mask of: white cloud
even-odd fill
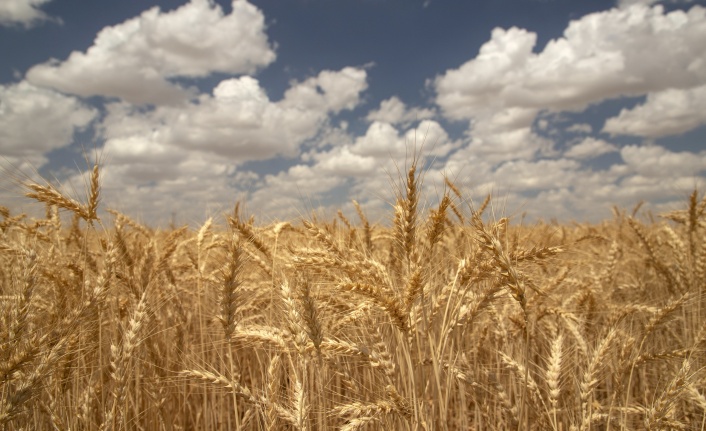
[[[540,152],[545,152],[549,155],[552,142],[533,133],[530,128],[519,128],[513,130],[498,132],[484,136],[480,136],[474,135],[474,138],[470,145],[470,150],[480,157],[492,163],[499,163],[505,161],[522,159],[527,160],[533,160]]]
[[[0,25],[8,25],[20,24],[26,27],[29,27],[40,21],[50,19],[44,12],[39,9],[43,4],[47,3],[52,0],[3,0],[0,3]]]
[[[445,114],[452,119],[467,119],[491,108],[500,109],[507,105],[505,93],[510,86],[522,78],[523,66],[526,62],[536,41],[536,35],[514,27],[506,31],[497,27],[492,32],[491,40],[485,43],[480,49],[479,55],[474,59],[467,62],[457,69],[449,70],[442,76],[436,78],[434,83],[437,93],[436,101],[442,108]]]
[[[594,138],[586,139],[568,150],[562,159],[536,161],[538,156],[555,157],[559,155],[550,140],[537,134],[534,128],[552,133],[552,127],[544,117],[536,119],[541,112],[580,111],[592,104],[619,97],[652,94],[644,106],[625,112],[606,124],[605,131],[655,137],[690,129],[704,123],[701,88],[706,82],[706,9],[696,6],[685,12],[680,10],[668,13],[660,6],[649,8],[643,4],[586,15],[568,25],[562,37],[551,41],[541,50],[535,52],[537,37],[535,33],[519,28],[495,29],[476,57],[430,81],[437,93],[436,102],[446,117],[452,120],[469,120],[470,145],[453,155],[446,165],[446,171],[470,176],[470,185],[488,190],[539,191],[538,202],[565,197],[570,187],[581,188],[588,180],[595,189],[572,204],[576,211],[591,211],[586,202],[596,205],[605,204],[613,199],[609,194],[599,195],[599,191],[611,190],[619,179],[646,172],[661,172],[676,159],[688,159],[688,153],[675,157],[668,154],[649,154],[651,162],[634,160],[639,147],[623,149],[622,154],[627,163],[595,177],[589,170],[579,170],[580,162],[617,149],[614,145]],[[593,130],[589,124],[578,124],[565,129],[571,133],[591,134]],[[666,184],[659,184],[657,195],[664,196]],[[693,159],[685,166],[697,172]],[[625,202],[629,197],[623,195],[617,203]]]
[[[265,176],[263,183],[248,197],[249,206],[259,211],[269,211],[287,217],[306,214],[308,208],[323,206],[333,213],[350,199],[349,195],[356,196],[368,209],[380,212],[394,196],[394,188],[390,183],[395,181],[399,169],[403,171],[411,159],[415,146],[419,149],[424,133],[430,142],[421,153],[421,158],[427,160],[436,156],[444,157],[459,144],[449,140],[448,135],[438,123],[426,119],[418,127],[400,130],[387,123],[373,122],[364,136],[357,137],[353,143],[340,145],[327,150],[310,154],[307,159],[310,164],[298,164],[279,174]],[[431,193],[434,182],[439,183],[438,170],[426,171],[426,189]],[[431,141],[436,142],[436,147],[431,148]],[[413,138],[417,135],[416,146]]]
[[[369,113],[366,118],[370,122],[376,121],[393,124],[408,124],[412,122],[426,119],[433,118],[435,114],[431,109],[414,108],[410,109],[398,97],[394,96],[382,101],[378,109]]]
[[[0,85],[0,154],[6,157],[29,159],[39,162],[44,160],[44,156],[48,151],[70,145],[75,131],[85,128],[97,115],[97,111],[80,103],[76,98],[63,95],[51,90],[36,87],[22,80],[20,83],[6,86]]]
[[[108,105],[108,114],[102,126],[103,135],[106,139],[106,151],[119,163],[133,163],[143,160],[159,159],[170,164],[173,157],[184,158],[194,152],[223,156],[232,163],[254,160],[262,160],[279,155],[292,157],[298,154],[300,146],[323,130],[331,113],[354,107],[359,101],[360,94],[367,87],[365,70],[346,68],[339,71],[325,71],[300,83],[294,83],[281,101],[271,102],[255,78],[247,76],[220,81],[211,95],[200,95],[198,102],[179,107],[163,106],[147,111],[123,103]]]
[[[263,13],[245,0],[233,0],[231,13],[226,16],[220,6],[208,0],[192,0],[174,11],[164,12],[155,7],[143,12],[140,16],[100,31],[91,47],[85,52],[74,51],[65,61],[54,60],[35,66],[28,71],[27,78],[32,83],[83,96],[97,95],[120,98],[128,102],[140,104],[149,103],[160,104],[181,102],[194,92],[171,82],[168,78],[185,77],[203,77],[215,72],[236,74],[253,72],[275,60],[275,54],[267,41]]]
[[[335,175],[345,177],[352,177],[361,182],[384,180],[389,181],[388,174],[398,166],[403,166],[412,158],[416,148],[424,158],[443,157],[458,147],[458,142],[451,141],[448,135],[441,125],[432,120],[425,120],[415,127],[402,131],[387,123],[373,122],[369,127],[365,135],[357,137],[352,145],[346,145],[335,147],[329,151],[316,154],[312,157],[315,162],[313,169],[321,173],[325,176]]]
[[[620,153],[627,166],[639,175],[652,178],[661,178],[685,176],[695,176],[706,170],[706,150],[696,154],[688,152],[672,152],[663,147],[655,145],[651,146],[640,146],[630,145],[621,149]]]
[[[506,162],[494,169],[482,159],[475,158],[455,157],[447,163],[443,171],[455,179],[456,185],[465,191],[466,199],[472,198],[474,202],[482,201],[486,193],[493,193],[495,212],[501,215],[512,215],[518,222],[519,215],[526,212],[530,219],[555,217],[561,221],[578,220],[595,222],[610,217],[612,204],[627,209],[642,200],[655,204],[671,200],[676,196],[686,196],[695,186],[703,187],[705,178],[692,175],[692,171],[705,170],[706,151],[696,157],[688,153],[672,153],[663,149],[643,151],[638,146],[623,152],[627,164],[616,164],[607,169],[595,171],[587,167],[582,167],[579,161],[566,159],[542,160],[534,161],[522,160]],[[686,170],[675,170],[674,166],[685,163],[690,157],[692,160]],[[467,155],[469,150],[465,149],[456,154]]]
[[[655,4],[660,2],[667,3],[693,3],[693,0],[617,0],[617,6],[620,8],[627,8],[634,5],[643,5],[647,6]]]
[[[568,180],[580,169],[580,164],[576,161],[565,159],[559,159],[555,160],[548,160],[528,161],[522,160],[506,162],[500,166],[493,172],[492,179],[492,184],[503,189],[517,192],[522,191],[549,189],[560,187],[566,187],[572,185],[572,181]]]
[[[366,78],[368,73],[362,68],[346,67],[339,71],[321,71],[317,77],[313,77],[295,85],[286,91],[282,103],[284,108],[325,111],[336,113],[344,109],[352,109],[358,104],[360,93],[367,88]]]
[[[399,153],[405,150],[405,144],[400,138],[397,129],[390,123],[375,121],[368,128],[365,135],[357,138],[352,150],[355,154],[363,156],[382,157],[398,157]]]
[[[552,154],[553,143],[547,139],[540,136],[533,132],[532,126],[538,110],[513,107],[480,113],[472,120],[471,131],[472,140],[469,148],[472,153],[494,164],[510,160],[525,159],[530,160],[539,154],[548,155]]]
[[[633,135],[651,138],[655,138],[687,132],[706,123],[706,84],[699,87],[685,90],[671,89],[649,94],[644,103],[632,109],[623,109],[618,116],[608,119],[602,131],[613,134]]]
[[[446,132],[440,124],[432,120],[424,120],[415,128],[411,128],[405,133],[401,135],[397,129],[389,123],[376,121],[370,125],[365,135],[358,137],[351,149],[352,154],[374,157],[378,159],[386,160],[390,159],[397,160],[403,160],[406,156],[410,156],[413,148],[423,148],[424,155],[445,155],[458,146],[458,142],[452,142]]]
[[[331,115],[358,107],[368,82],[363,67],[328,71],[292,84],[280,100],[271,100],[261,82],[247,74],[274,61],[275,55],[266,37],[262,12],[243,0],[234,1],[234,11],[227,15],[210,0],[193,0],[181,8],[165,14],[154,8],[131,20],[103,29],[87,52],[74,52],[68,59],[40,65],[30,71],[28,77],[65,92],[83,95],[115,96],[124,100],[108,104],[100,132],[105,141],[104,202],[150,222],[168,220],[173,210],[181,220],[200,222],[227,209],[239,198],[261,220],[295,217],[313,208],[341,208],[352,196],[364,204],[369,216],[382,209],[387,219],[398,174],[403,174],[416,148],[421,149],[425,198],[433,200],[443,188],[443,174],[449,174],[474,202],[493,192],[498,213],[517,215],[526,209],[531,216],[599,219],[610,215],[610,203],[628,207],[641,198],[662,202],[704,178],[706,151],[680,154],[661,147],[628,146],[622,149],[595,137],[590,124],[571,124],[559,113],[624,95],[647,95],[646,102],[607,121],[603,132],[651,137],[684,132],[704,123],[706,75],[706,14],[702,7],[666,14],[660,6],[650,9],[641,4],[585,16],[569,25],[563,36],[536,52],[536,34],[522,29],[495,30],[476,58],[432,81],[437,93],[437,104],[448,119],[468,121],[469,129],[463,141],[452,138],[435,118],[436,110],[410,106],[392,96],[366,115],[369,125],[363,135],[353,135],[344,121],[335,126]],[[74,98],[26,83],[0,88],[0,152],[22,158],[39,157],[70,142],[74,131],[86,126],[97,114]],[[237,75],[219,82],[208,95],[181,86],[172,78],[205,76],[215,72]],[[601,171],[590,168],[590,160],[602,154],[619,151],[623,161]],[[567,132],[575,144],[560,154],[551,140]],[[152,101],[154,108],[134,105]],[[82,185],[77,174],[70,182]],[[237,38],[222,37],[239,31]],[[271,166],[265,161],[279,157]]]
[[[588,134],[593,132],[593,127],[589,124],[584,123],[580,123],[578,124],[574,124],[567,128],[566,129],[567,132],[573,133],[577,133]]]
[[[563,155],[568,158],[585,160],[590,159],[612,152],[618,152],[618,147],[603,140],[588,137],[577,144],[568,149]]]
[[[438,94],[436,101],[448,117],[454,119],[468,119],[490,109],[496,110],[514,107],[551,110],[582,109],[589,104],[626,95],[639,95],[671,88],[692,88],[706,83],[706,18],[706,9],[695,5],[687,12],[679,10],[665,14],[662,7],[635,6],[627,9],[615,9],[587,15],[569,24],[562,38],[550,41],[540,53],[533,53],[537,38],[536,34],[522,29],[494,29],[490,40],[482,46],[477,57],[435,79],[433,83]]]
[[[345,177],[336,175],[322,175],[323,171],[319,168],[306,165],[295,165],[287,170],[274,175],[266,175],[255,191],[247,195],[247,205],[250,210],[264,217],[284,219],[307,215],[308,210],[319,206],[324,195],[345,182]]]
[[[350,177],[373,174],[377,166],[376,159],[371,156],[364,156],[352,153],[350,147],[344,146],[335,149],[328,153],[318,154],[317,157],[321,161],[316,165],[323,175],[332,175]]]
[[[661,0],[617,0],[617,6],[620,8],[626,8],[635,5],[642,5],[649,6],[656,3],[660,1]]]
[[[331,139],[346,132],[329,126],[329,118],[333,113],[359,105],[361,94],[367,87],[365,70],[346,67],[339,71],[324,71],[299,83],[295,81],[280,101],[271,101],[257,80],[248,76],[223,80],[214,89],[211,95],[203,94],[196,101],[180,106],[159,106],[152,109],[141,109],[123,102],[107,105],[107,114],[99,129],[106,142],[103,151],[107,164],[105,193],[107,202],[115,202],[122,208],[140,208],[149,219],[157,218],[161,207],[167,212],[176,211],[182,215],[200,219],[205,205],[222,210],[234,201],[247,196],[247,201],[259,211],[279,211],[278,215],[286,214],[293,200],[324,193],[342,182],[351,171],[353,162],[345,151],[314,168],[299,164],[286,171],[262,177],[241,168],[245,161],[264,160],[277,156],[294,157],[299,156],[303,142],[316,139]]]
[[[146,160],[142,163],[130,164],[115,164],[108,159],[101,171],[102,197],[105,206],[120,210],[131,216],[149,223],[167,224],[173,212],[178,216],[178,221],[198,224],[210,216],[217,216],[226,211],[243,194],[231,184],[237,180],[248,181],[247,172],[238,173],[226,162],[217,158],[192,153],[189,158],[183,159],[176,164],[162,163],[153,164]],[[84,181],[79,174],[68,180],[77,190],[81,190]]]

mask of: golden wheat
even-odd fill
[[[102,216],[99,166],[95,164],[88,177],[84,204],[49,184],[26,183],[27,196],[48,206],[45,218],[33,219],[0,206],[0,425],[3,429],[166,430],[191,429],[295,430],[456,429],[496,430],[703,429],[706,405],[706,323],[703,319],[706,259],[706,199],[692,192],[682,210],[669,212],[656,222],[615,208],[615,219],[596,224],[522,226],[484,213],[491,203],[490,195],[476,210],[450,179],[437,203],[424,202],[418,167],[413,163],[402,178],[390,226],[371,224],[357,200],[352,202],[361,223],[355,225],[341,212],[330,222],[312,219],[261,226],[241,216],[239,205],[230,216],[209,219],[196,230],[173,226],[169,231],[154,230],[110,209],[111,221]],[[68,210],[72,219],[65,225],[59,210]]]

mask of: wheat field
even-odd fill
[[[706,201],[695,190],[679,211],[652,217],[615,209],[613,218],[598,224],[522,224],[491,214],[492,200],[473,206],[450,180],[438,204],[426,212],[417,169],[414,163],[402,180],[389,227],[371,224],[356,201],[357,214],[261,225],[239,209],[207,221],[198,229],[155,230],[100,205],[100,168],[92,169],[85,199],[71,198],[52,185],[24,182],[27,198],[47,205],[45,218],[29,218],[0,206],[0,428],[10,430],[636,430],[706,430],[706,337],[704,289],[706,278]]]

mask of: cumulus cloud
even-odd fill
[[[577,124],[573,124],[567,128],[566,129],[567,132],[573,133],[577,133],[588,134],[593,132],[593,128],[590,124],[582,123],[575,123]]]
[[[421,121],[416,127],[410,127],[405,131],[401,131],[389,123],[377,122],[372,123],[364,135],[356,138],[354,144],[347,150],[354,156],[370,158],[374,160],[377,168],[397,163],[403,163],[412,156],[415,148],[419,149],[423,147],[423,153],[425,157],[444,157],[459,146],[459,142],[452,141],[447,133],[438,122],[431,120]]]
[[[139,16],[100,31],[91,47],[85,52],[74,51],[64,62],[54,59],[31,68],[27,73],[27,79],[34,84],[51,87],[65,92],[83,96],[95,95],[120,98],[127,102],[139,104],[166,104],[180,102],[194,95],[193,91],[171,82],[169,78],[186,77],[204,77],[216,72],[235,74],[251,73],[275,60],[275,53],[268,43],[262,11],[244,0],[233,0],[231,13],[226,16],[220,6],[208,0],[192,0],[174,11],[163,12],[157,7],[147,10]]]
[[[408,124],[416,121],[420,121],[426,119],[433,118],[435,114],[433,110],[424,108],[408,108],[405,103],[401,101],[398,97],[394,96],[390,98],[382,101],[378,109],[369,113],[366,118],[370,122],[376,121],[385,122],[391,124]]]
[[[590,14],[571,22],[561,38],[550,41],[541,52],[533,53],[537,38],[536,34],[520,28],[493,29],[490,40],[481,47],[477,57],[435,79],[433,84],[437,92],[436,102],[450,119],[469,119],[489,109],[516,107],[528,109],[581,110],[592,103],[628,95],[640,95],[669,88],[686,89],[703,85],[706,80],[706,49],[706,9],[695,5],[687,12],[679,10],[668,13],[660,6],[649,8],[645,5]]]
[[[336,148],[328,153],[318,154],[314,157],[320,162],[316,166],[320,173],[329,176],[333,175],[337,176],[350,177],[360,176],[373,174],[377,166],[376,159],[371,156],[366,156],[353,153],[349,146],[345,146]]]
[[[265,176],[264,180],[248,198],[250,206],[259,210],[265,208],[278,214],[287,214],[291,216],[307,212],[305,206],[312,207],[327,206],[331,212],[345,205],[350,196],[358,196],[358,200],[376,214],[388,209],[387,204],[394,197],[391,182],[395,181],[398,170],[404,170],[412,158],[413,148],[421,146],[420,136],[427,135],[427,140],[437,142],[436,146],[422,152],[420,166],[424,166],[424,161],[436,156],[444,157],[458,147],[458,143],[452,141],[441,125],[431,120],[426,120],[414,127],[399,129],[388,123],[372,122],[365,135],[355,138],[353,143],[336,146],[324,151],[315,152],[309,155],[307,164],[300,163],[283,172]],[[431,168],[426,171],[428,192],[440,180],[439,169]]]
[[[172,163],[175,157],[187,158],[190,152],[207,153],[224,157],[232,163],[265,159],[279,155],[296,156],[301,145],[321,132],[332,113],[355,107],[359,102],[360,93],[367,88],[366,73],[363,69],[345,68],[339,71],[323,71],[317,76],[295,84],[286,92],[282,100],[274,102],[269,99],[257,80],[249,76],[221,81],[215,88],[212,95],[201,95],[197,101],[184,106],[161,106],[151,110],[140,109],[125,103],[108,105],[108,114],[101,127],[106,143],[105,149],[117,163],[133,163],[145,159],[159,159],[165,163]]]
[[[515,107],[480,113],[474,118],[471,124],[471,131],[472,139],[468,149],[474,154],[492,163],[496,164],[504,161],[522,159],[532,159],[539,155],[552,155],[553,142],[533,132],[533,122],[537,115],[538,110]]]
[[[331,127],[329,120],[331,114],[356,107],[360,102],[360,95],[367,87],[365,70],[348,67],[338,71],[323,71],[316,76],[292,84],[281,100],[271,101],[257,79],[247,76],[223,80],[213,89],[212,94],[202,94],[196,101],[180,106],[158,106],[151,109],[139,108],[124,102],[106,105],[107,114],[100,126],[100,132],[105,141],[103,152],[107,160],[105,199],[125,208],[142,208],[146,217],[154,219],[162,208],[198,219],[204,207],[223,209],[217,205],[230,205],[234,200],[245,198],[259,211],[279,210],[278,215],[286,214],[287,205],[307,195],[297,193],[299,189],[315,194],[323,193],[345,180],[345,173],[338,172],[325,178],[323,174],[346,160],[331,160],[315,169],[302,164],[282,172],[263,176],[243,168],[244,162],[282,156],[296,159],[304,142],[326,138],[346,132]],[[271,192],[269,201],[259,190]],[[152,195],[158,195],[159,199],[152,200]]]
[[[367,157],[373,157],[383,162],[391,160],[400,161],[412,156],[414,149],[421,149],[426,156],[438,156],[442,157],[459,147],[460,142],[451,140],[448,134],[440,124],[433,120],[424,120],[415,127],[409,127],[406,132],[401,133],[396,127],[389,123],[376,121],[371,124],[364,135],[357,137],[350,149],[352,154]]]
[[[570,147],[563,155],[568,158],[585,160],[597,157],[604,154],[618,151],[618,147],[603,140],[590,137],[588,137],[577,144]]]
[[[560,187],[566,187],[571,185],[571,181],[567,181],[573,176],[569,172],[574,172],[578,170],[580,166],[578,162],[566,159],[549,160],[528,161],[521,160],[507,162],[503,164],[494,172],[493,177],[495,185],[501,187],[506,190],[523,191],[549,189]]]
[[[642,146],[630,145],[621,149],[620,153],[622,158],[627,166],[629,168],[641,176],[653,178],[663,178],[683,176],[695,176],[702,173],[706,168],[706,150],[696,154],[688,152],[672,152],[663,147],[657,145],[647,146]]]
[[[26,76],[44,89],[25,82],[0,88],[0,152],[7,157],[39,157],[70,142],[74,132],[87,126],[98,114],[77,99],[47,88],[82,96],[97,95],[122,99],[107,104],[98,132],[105,141],[104,202],[151,222],[168,220],[172,211],[194,223],[225,210],[239,198],[261,219],[297,217],[316,207],[340,208],[353,196],[370,211],[377,209],[388,215],[398,174],[403,173],[416,149],[420,149],[425,198],[437,196],[448,173],[474,202],[493,191],[498,212],[517,215],[526,209],[530,215],[599,219],[609,214],[612,202],[625,207],[640,199],[662,200],[692,186],[706,170],[706,152],[673,152],[661,146],[618,146],[597,137],[589,123],[570,124],[562,111],[579,110],[613,97],[647,95],[645,102],[606,121],[603,132],[654,138],[688,131],[705,123],[706,77],[706,13],[702,6],[666,14],[661,6],[648,7],[649,1],[621,2],[623,7],[585,16],[569,24],[563,36],[538,49],[536,34],[519,28],[495,29],[476,57],[430,81],[439,110],[447,119],[468,122],[467,134],[450,136],[434,108],[409,106],[394,95],[366,114],[367,130],[355,136],[345,123],[332,120],[335,114],[358,107],[368,82],[365,69],[351,67],[321,73],[291,84],[279,100],[271,100],[264,83],[249,75],[274,61],[275,54],[266,37],[263,14],[244,0],[236,0],[227,16],[213,1],[193,0],[170,13],[154,8],[127,22],[103,29],[88,50],[32,68]],[[185,87],[179,78],[199,78],[214,73],[228,74],[207,94]],[[618,151],[622,161],[602,170],[590,164],[592,158]],[[571,146],[556,145],[568,135]],[[79,174],[69,183],[83,186]]]
[[[263,218],[289,219],[308,215],[309,210],[320,207],[324,200],[330,202],[326,195],[338,187],[344,186],[348,179],[343,175],[323,175],[325,169],[320,166],[314,165],[296,164],[288,169],[275,174],[266,174],[246,196],[247,208]],[[332,206],[338,206],[345,193],[341,192],[341,196],[336,199]]]
[[[234,183],[239,182],[246,184],[251,180],[246,172],[237,172],[227,161],[205,154],[194,153],[172,164],[160,163],[161,159],[145,159],[142,163],[128,164],[113,163],[107,154],[107,160],[101,171],[102,194],[105,205],[124,212],[135,218],[154,224],[158,223],[164,226],[175,213],[178,223],[202,223],[208,216],[216,216],[226,211],[241,195]],[[75,175],[66,182],[78,190],[82,189],[85,179],[80,175]]]
[[[684,133],[696,128],[706,123],[706,85],[695,88],[686,90],[670,89],[654,93],[650,93],[644,103],[632,109],[623,109],[618,115],[607,120],[603,129],[605,133],[631,135],[654,138]]]
[[[505,162],[496,167],[491,166],[482,159],[472,157],[461,161],[457,156],[449,160],[443,171],[456,179],[456,185],[465,191],[466,198],[480,202],[488,192],[494,197],[496,211],[500,214],[513,216],[517,220],[522,213],[533,219],[550,217],[565,221],[574,220],[595,222],[610,216],[612,204],[627,209],[643,199],[656,205],[672,199],[676,195],[685,197],[695,186],[700,187],[704,185],[704,178],[693,175],[693,171],[704,170],[704,163],[693,159],[704,159],[706,154],[674,153],[661,149],[644,152],[637,145],[620,154],[627,160],[598,171],[577,161],[564,158],[535,160],[521,160]],[[692,159],[687,170],[673,169],[677,164]],[[468,154],[466,148],[459,153]]]
[[[286,91],[282,103],[284,107],[288,108],[325,111],[336,113],[344,109],[352,109],[358,104],[360,93],[367,88],[366,78],[367,74],[364,69],[351,67],[347,67],[339,71],[322,71],[318,76],[310,78],[292,87]]]
[[[6,26],[19,24],[28,27],[32,26],[38,22],[50,19],[44,12],[39,9],[43,4],[47,3],[52,0],[3,0],[0,4],[0,25]]]
[[[626,8],[635,5],[644,5],[648,6],[659,2],[661,0],[618,0],[616,5],[620,8]]]
[[[612,202],[621,204],[630,199],[628,194],[615,195],[616,184],[646,196],[648,185],[639,190],[627,184],[627,178],[663,173],[665,169],[675,169],[676,160],[684,161],[694,176],[701,168],[693,154],[687,153],[676,155],[663,149],[627,147],[620,152],[626,162],[596,174],[581,164],[602,154],[619,151],[616,146],[594,137],[588,137],[561,154],[555,148],[550,120],[539,114],[581,111],[590,105],[625,96],[649,96],[644,104],[622,113],[605,124],[604,132],[656,137],[683,132],[704,124],[703,87],[706,82],[706,18],[706,9],[697,5],[687,11],[677,10],[666,14],[662,6],[649,7],[642,2],[633,6],[590,14],[569,23],[562,37],[551,41],[543,48],[537,50],[537,34],[521,28],[495,29],[476,57],[430,81],[436,92],[436,102],[447,119],[469,121],[469,143],[446,162],[445,171],[467,176],[467,185],[488,190],[504,190],[522,194],[536,193],[531,205],[551,205],[561,199],[568,199],[568,193],[581,188],[583,200],[566,200],[565,215],[582,211],[595,215],[595,206]],[[565,132],[587,135],[594,131],[589,124],[577,124],[567,128]],[[678,179],[671,177],[653,193],[663,197],[668,184],[672,184]],[[551,132],[546,137],[537,134],[535,129]],[[591,183],[590,193],[582,188]]]
[[[644,5],[649,6],[660,2],[667,3],[693,3],[693,0],[617,0],[617,6],[620,8],[626,8],[635,5]]]
[[[49,151],[69,145],[76,131],[84,128],[97,116],[97,111],[83,104],[74,97],[66,96],[51,90],[36,87],[23,81],[9,86],[0,85],[0,154],[6,157],[17,158],[39,161],[44,160],[44,154]]]

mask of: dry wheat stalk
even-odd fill
[[[99,200],[100,183],[99,178],[99,167],[96,163],[93,168],[91,174],[88,198],[88,203],[84,205],[73,199],[64,195],[51,184],[42,185],[34,183],[27,182],[22,185],[29,190],[25,195],[26,197],[73,212],[82,218],[87,221],[98,220],[97,211]]]
[[[426,239],[428,244],[428,258],[431,259],[431,251],[436,243],[441,240],[447,220],[447,211],[451,203],[451,198],[445,193],[437,209],[432,211],[429,217],[429,220]]]
[[[349,282],[341,282],[336,285],[337,289],[358,294],[372,301],[376,305],[384,310],[388,315],[392,323],[403,332],[407,332],[409,328],[408,315],[404,312],[403,305],[398,302],[394,297],[391,298],[388,294],[375,286],[363,283]]]
[[[11,429],[195,429],[424,429],[699,429],[706,404],[702,391],[706,325],[702,320],[703,296],[699,290],[706,273],[706,249],[704,243],[706,200],[692,192],[685,209],[664,215],[676,225],[637,222],[624,211],[616,211],[616,219],[599,224],[508,226],[506,219],[485,223],[480,219],[489,199],[476,211],[469,227],[455,205],[465,200],[451,181],[437,208],[422,215],[419,172],[410,168],[398,195],[395,226],[371,228],[359,204],[353,202],[362,224],[356,227],[340,215],[338,226],[313,220],[294,230],[287,222],[260,228],[234,214],[231,235],[221,232],[211,219],[192,234],[184,229],[152,230],[115,211],[112,229],[101,232],[79,219],[90,219],[99,206],[99,170],[86,174],[86,203],[68,199],[59,189],[43,190],[48,216],[35,221],[0,208],[0,427]],[[73,211],[72,225],[62,225],[59,209]],[[496,301],[504,290],[516,301]],[[188,380],[207,382],[195,392]],[[521,297],[534,287],[544,294]],[[215,290],[202,289],[205,283],[214,283]],[[287,290],[273,295],[284,281]],[[445,214],[457,213],[453,223]]]
[[[362,208],[356,200],[352,200],[354,206],[363,226],[363,234],[365,249],[368,254],[373,253],[374,249],[373,250],[372,233],[371,228],[368,220]]]
[[[321,355],[321,344],[323,340],[323,332],[322,325],[319,319],[319,313],[310,291],[310,287],[309,282],[303,278],[296,281],[296,301],[298,309],[298,314],[300,317],[307,335],[309,339],[314,345],[318,354]]]
[[[381,399],[373,403],[355,402],[338,406],[332,409],[330,413],[341,417],[348,418],[372,417],[384,414],[396,413],[405,418],[410,418],[412,414],[412,410],[407,400],[401,397],[393,385],[389,385],[385,388],[389,399]]]
[[[263,344],[278,348],[280,351],[285,352],[289,351],[291,347],[290,343],[292,342],[291,336],[279,328],[262,326],[249,325],[248,327],[239,326],[232,336],[232,339],[248,343]]]
[[[295,377],[293,398],[292,415],[294,419],[294,425],[297,430],[302,431],[309,431],[309,418],[310,408],[303,384],[295,372]]]
[[[502,352],[498,352],[499,355],[503,363],[515,374],[517,379],[529,390],[529,393],[535,405],[544,404],[544,401],[538,386],[534,379],[527,371],[524,365]]]
[[[681,397],[683,392],[689,387],[689,381],[694,377],[691,373],[691,365],[689,360],[685,359],[682,363],[681,367],[674,377],[670,381],[666,388],[661,392],[653,404],[647,410],[644,422],[647,430],[658,429],[687,429],[685,424],[681,423],[674,415],[674,405],[678,402]]]
[[[253,394],[248,388],[217,372],[199,369],[190,369],[179,372],[182,376],[196,379],[205,383],[208,383],[217,387],[230,390],[233,395],[241,396],[246,400],[254,404],[262,403],[266,404],[266,400]]]
[[[272,254],[270,248],[264,244],[264,243],[253,230],[251,225],[242,221],[239,216],[236,205],[236,209],[234,217],[228,216],[228,223],[240,233],[248,244],[252,244],[265,258],[266,262],[272,262]]]
[[[219,302],[221,311],[219,318],[223,327],[226,339],[230,339],[235,331],[236,325],[237,324],[235,315],[238,307],[238,291],[241,283],[240,279],[243,266],[242,250],[239,243],[233,238],[230,244],[225,266],[221,271],[221,286]]]
[[[479,217],[474,217],[474,226],[479,235],[478,237],[483,247],[489,251],[495,263],[500,268],[500,274],[507,288],[513,297],[526,313],[526,301],[524,284],[507,254],[501,244],[498,238],[489,231],[484,225]]]
[[[265,418],[267,431],[276,431],[279,418],[278,409],[274,406],[278,404],[278,396],[280,388],[280,376],[281,362],[280,355],[276,354],[270,358],[270,363],[268,367],[267,378],[267,403]],[[294,418],[291,418],[290,422],[294,422]],[[279,411],[286,410],[280,407]]]
[[[667,287],[671,294],[682,290],[673,271],[662,262],[657,253],[657,246],[645,233],[639,223],[632,218],[627,218],[628,224],[633,230],[646,250],[648,257],[648,262],[654,267],[656,271],[664,277],[667,282]]]
[[[561,392],[561,385],[560,381],[561,375],[562,359],[563,335],[559,332],[551,343],[550,355],[547,362],[547,367],[545,376],[548,392],[548,398],[551,409],[549,413],[551,422],[556,430],[558,428],[557,413],[557,409]]]
[[[141,344],[141,340],[137,337],[141,334],[142,327],[148,311],[147,298],[147,290],[144,291],[130,319],[127,330],[123,337],[122,343],[118,345],[114,344],[111,345],[111,367],[112,371],[111,375],[115,385],[113,393],[112,406],[106,413],[105,419],[101,427],[102,430],[121,429],[126,424],[118,419],[118,413],[124,411],[127,381],[131,367],[130,364],[135,349]]]
[[[599,343],[591,355],[588,363],[583,373],[582,379],[580,383],[580,398],[582,414],[582,429],[587,429],[593,421],[593,391],[599,383],[599,377],[606,365],[603,361],[607,356],[613,343],[618,336],[618,331],[612,327]]]

